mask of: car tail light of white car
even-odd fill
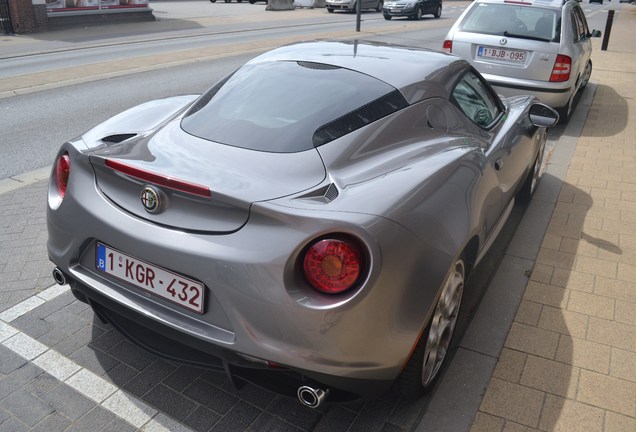
[[[571,71],[572,64],[572,60],[570,57],[563,55],[558,55],[555,62],[550,78],[550,82],[564,82],[569,80]]]

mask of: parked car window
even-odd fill
[[[574,19],[575,17],[576,26],[575,26],[577,33],[575,40],[578,41],[583,40],[587,38],[588,30],[587,23],[582,11],[580,8],[574,8],[573,13]]]
[[[559,16],[554,10],[538,8],[526,8],[509,4],[495,4],[483,3],[471,9],[460,27],[461,31],[486,34],[530,36],[539,37],[550,41],[556,39]]]
[[[464,75],[464,76],[455,87],[452,94],[453,99],[456,104],[464,113],[467,117],[479,126],[483,128],[489,127],[499,116],[502,111],[498,102],[497,97],[477,74],[471,71]]]
[[[341,136],[402,108],[407,105],[403,97],[391,86],[377,79],[351,70],[314,63],[279,61],[248,65],[241,68],[221,86],[216,86],[198,100],[184,118],[181,125],[184,131],[197,137],[231,146],[270,152],[298,152],[314,148],[314,132],[322,130],[318,145]],[[331,129],[325,131],[323,127],[344,118],[346,129],[339,128],[334,136]],[[376,108],[370,113],[366,111],[352,120],[346,116],[369,105]]]

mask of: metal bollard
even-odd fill
[[[610,36],[615,11],[613,10],[609,10],[605,28],[604,35],[601,48],[602,51],[606,51],[607,49],[608,44]]]

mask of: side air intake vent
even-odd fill
[[[330,202],[334,200],[339,196],[339,192],[337,187],[333,184],[334,183],[330,184],[325,193],[324,196],[327,201]]]
[[[336,199],[339,195],[339,191],[337,186],[333,183],[328,185],[312,191],[302,196],[298,197],[298,199],[306,200],[311,201],[318,204],[327,204]]]
[[[101,142],[102,141],[108,143],[119,143],[134,137],[138,134],[132,134],[128,133],[130,134],[118,134],[112,135],[102,138]]]

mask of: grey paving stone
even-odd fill
[[[76,432],[99,431],[111,422],[116,416],[105,409],[97,406],[71,425],[65,432]]]
[[[43,399],[57,411],[62,413],[67,417],[73,420],[77,420],[84,415],[91,409],[95,407],[95,403],[68,386],[63,384],[60,384],[45,395]]]
[[[221,388],[254,405],[262,409],[266,408],[276,396],[276,394],[272,392],[250,384],[247,384],[237,391],[227,379]]]
[[[54,410],[50,405],[31,394],[21,389],[19,389],[6,396],[0,403],[3,408],[17,418],[29,426],[33,426],[43,419],[45,417],[53,412]]]
[[[48,317],[52,314],[57,312],[61,310],[67,306],[75,300],[70,292],[66,292],[50,300],[34,309],[31,313],[34,317],[36,317],[44,319]],[[49,285],[53,284],[52,280]]]
[[[2,399],[44,372],[35,366],[29,363],[21,367],[5,377],[0,382],[0,399]]]
[[[25,424],[16,418],[12,417],[0,424],[0,432],[17,432],[28,431],[29,427]]]
[[[246,429],[246,432],[296,432],[307,431],[307,429],[302,429],[288,423],[277,417],[267,413],[262,413],[255,421],[255,422]]]
[[[125,386],[129,381],[141,373],[130,366],[120,363],[109,371],[103,378],[110,380],[114,384],[115,384],[119,387]]]
[[[123,340],[108,350],[108,354],[134,368],[140,371],[145,369],[150,364],[157,359],[157,357],[138,347],[127,340]]]
[[[346,431],[355,420],[356,414],[339,406],[335,405],[330,407],[315,426],[312,432],[337,432]]]
[[[91,323],[63,309],[49,315],[45,320],[55,326],[59,326],[69,333],[73,334],[87,327],[91,327]]]
[[[38,397],[42,397],[51,390],[58,386],[60,383],[58,379],[47,373],[43,372],[32,380],[23,386],[22,388],[26,391]]]
[[[392,411],[393,406],[385,402],[379,400],[375,400],[367,403],[363,409],[356,418],[349,430],[357,432],[357,431],[366,432],[381,431]]]
[[[409,429],[404,429],[398,426],[388,423],[386,423],[383,427],[380,432],[407,432],[408,430]]]
[[[136,396],[141,397],[165,378],[169,376],[176,368],[175,366],[160,359],[157,359],[139,374],[130,380],[127,384],[123,386],[124,390]]]
[[[97,336],[93,337],[91,341],[89,342],[89,346],[99,349],[106,352],[125,339],[125,337],[119,332],[110,326],[107,330]]]
[[[533,261],[506,255],[503,259],[481,302],[479,307],[461,341],[460,347],[497,358],[502,348],[524,292],[528,279],[526,272],[532,269]]]
[[[478,410],[496,364],[497,359],[483,354],[461,348],[459,348],[453,357],[439,383],[438,387],[435,391],[435,396],[431,401],[417,428],[417,432],[425,432],[431,430],[439,432],[451,432],[469,430],[475,414]]]
[[[225,372],[221,371],[211,370],[206,370],[201,378],[203,380],[215,386],[220,387],[224,386],[228,382]]]
[[[317,424],[320,419],[321,415],[319,411],[303,406],[295,399],[281,396],[277,396],[268,406],[266,411],[271,413],[287,422],[304,430],[310,430]]]
[[[414,401],[398,400],[396,404],[394,404],[392,412],[388,419],[388,423],[398,426],[403,429],[407,430],[411,430],[416,426],[420,419],[423,411],[424,411],[428,401],[428,398],[423,397]]]
[[[192,428],[198,432],[207,432],[221,419],[220,415],[207,408],[202,406],[198,406],[184,421],[184,424]]]
[[[0,424],[2,423],[11,417],[11,416],[7,411],[2,408],[0,408]]]
[[[180,365],[170,376],[163,380],[163,384],[177,391],[182,391],[206,371],[203,369],[185,365]]]
[[[114,419],[101,429],[100,428],[99,432],[133,432],[137,430],[136,428],[122,419],[117,417],[114,418]]]
[[[77,300],[75,300],[69,304],[65,307],[65,310],[73,314],[78,316],[82,316],[82,314],[88,310],[91,310],[89,305],[85,303],[83,303]],[[72,296],[72,292],[68,294]]]
[[[198,379],[183,391],[184,395],[220,414],[225,414],[238,402],[237,398],[202,380]]]
[[[0,359],[3,359],[0,362],[0,377],[7,375],[24,366],[27,362],[25,359],[3,345],[0,345]]]
[[[54,347],[59,344],[63,341],[72,336],[66,332],[62,329],[58,327],[53,327],[50,331],[38,337],[37,336],[37,340],[45,345],[50,347]]]
[[[5,285],[4,291],[0,295],[0,304],[4,305],[3,311],[19,303],[35,294],[35,283],[32,281],[26,281],[6,280],[11,278],[12,273],[3,273],[2,276],[4,278],[3,282]]]
[[[344,403],[340,405],[342,407],[353,412],[358,413],[364,409],[365,405],[365,403],[360,401],[356,401],[354,402]]]
[[[119,364],[119,361],[108,354],[98,350],[92,349],[87,346],[84,346],[73,353],[68,357],[72,360],[94,373],[101,376],[108,373],[112,369]]]
[[[26,314],[12,321],[11,325],[28,335],[36,339],[52,330],[54,328],[53,324],[29,314]]]
[[[97,316],[93,310],[89,307],[78,315],[87,321],[91,322],[94,328],[99,328],[105,331],[113,330],[113,327],[109,323],[105,323]]]
[[[65,417],[60,413],[54,412],[38,423],[30,432],[61,432],[66,430],[71,424],[71,420]]]
[[[177,420],[183,420],[196,409],[197,405],[192,401],[182,395],[167,387],[162,385],[157,385],[148,392],[142,399],[151,406],[166,413]]]
[[[244,430],[251,425],[254,421],[262,412],[261,410],[243,401],[241,401],[231,409],[229,413],[220,420],[212,429],[213,432],[233,432],[239,430]]]
[[[62,341],[53,347],[62,355],[69,356],[76,351],[87,346],[87,345],[91,346],[90,343],[93,340],[95,332],[99,332],[100,330],[93,327],[86,327],[75,333]]]

